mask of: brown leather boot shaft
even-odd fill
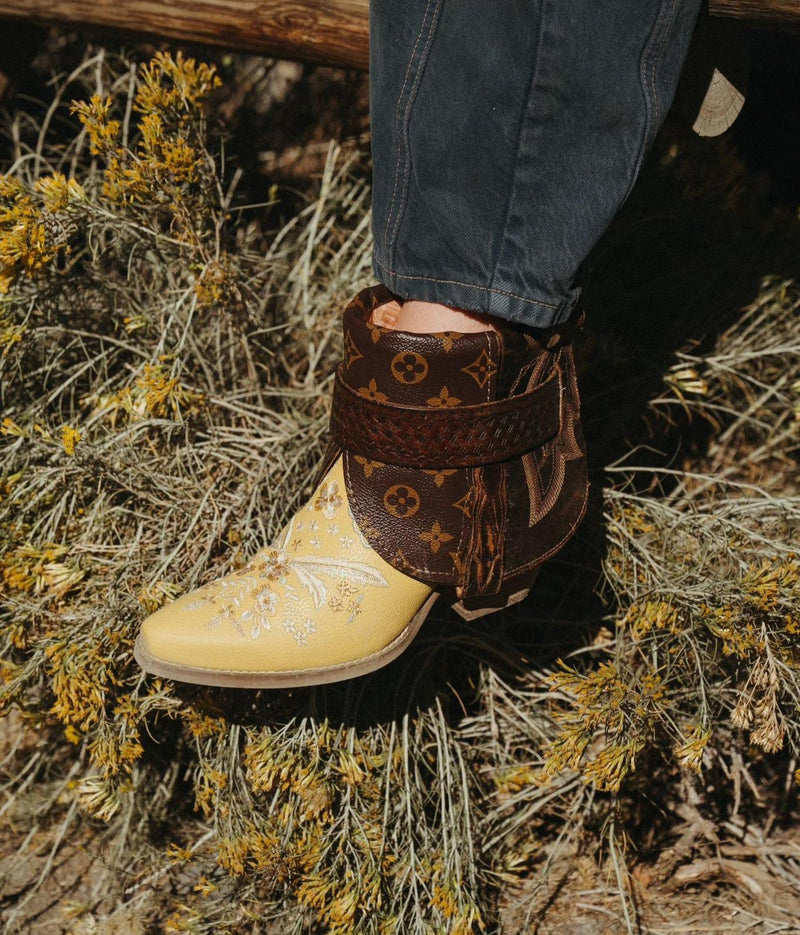
[[[423,334],[395,331],[371,324],[372,310],[395,297],[381,285],[362,291],[344,312],[344,361],[339,369],[331,419],[333,439],[327,463],[342,451],[348,495],[357,524],[372,547],[393,566],[436,587],[451,588],[464,597],[505,593],[529,586],[538,565],[561,548],[573,533],[585,512],[588,484],[569,327],[545,332],[507,326],[488,332]]]

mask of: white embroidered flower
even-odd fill
[[[278,593],[265,586],[260,589],[256,595],[256,609],[260,615],[271,616],[275,613],[279,599]]]
[[[282,549],[270,548],[256,558],[252,564],[252,570],[256,572],[259,577],[282,583],[289,573],[290,561],[287,555]]]
[[[321,511],[323,515],[326,519],[333,519],[336,511],[344,502],[342,498],[338,493],[338,485],[334,482],[328,482],[321,489],[315,500],[314,505],[315,510]]]
[[[246,622],[250,621],[250,638],[254,640],[259,638],[262,633],[271,631],[271,624],[270,617],[274,615],[279,601],[279,594],[271,589],[267,584],[259,588],[255,595],[255,611],[245,610],[241,615],[241,621]]]
[[[367,563],[315,554],[296,554],[287,551],[297,525],[291,522],[273,546],[258,553],[244,569],[211,583],[196,593],[187,608],[212,613],[206,624],[212,629],[224,623],[233,626],[240,635],[254,640],[271,630],[279,605],[296,614],[295,620],[287,614],[280,623],[300,646],[304,646],[316,631],[316,625],[311,617],[306,617],[312,604],[315,612],[328,605],[336,613],[347,614],[348,623],[352,623],[361,611],[364,588],[388,588],[388,581],[379,571]],[[352,536],[340,536],[335,522],[328,529],[349,551],[355,541]],[[335,484],[329,484],[323,512],[337,497]],[[321,549],[322,543],[318,536],[309,540],[314,549]],[[315,520],[307,526],[319,531],[319,523]],[[305,617],[302,625],[296,621]]]
[[[313,619],[307,618],[301,625],[289,617],[285,617],[281,623],[285,631],[293,637],[298,646],[304,646],[308,644],[308,638],[316,632],[316,624]]]

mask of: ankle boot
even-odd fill
[[[424,334],[395,331],[371,323],[373,310],[397,298],[381,285],[360,292],[344,313],[344,359],[336,375],[331,417],[331,440],[314,494],[273,545],[259,552],[246,567],[184,596],[145,620],[134,653],[144,670],[183,681],[245,687],[286,687],[335,681],[369,672],[394,659],[412,640],[438,596],[443,595],[466,620],[507,606],[527,595],[539,565],[567,542],[584,514],[588,491],[585,454],[570,337],[578,322],[544,331],[505,326],[487,332]]]

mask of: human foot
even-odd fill
[[[392,330],[375,323],[372,312],[396,299],[382,286],[362,291],[344,313],[344,361],[337,373],[331,419],[332,439],[316,492],[271,548],[260,551],[246,568],[210,584],[161,609],[145,621],[135,651],[142,668],[159,675],[206,684],[251,687],[287,687],[339,680],[368,672],[395,658],[413,638],[438,595],[443,594],[466,619],[517,601],[531,584],[539,564],[567,542],[584,513],[587,490],[585,461],[569,335],[503,327],[471,333],[445,331],[435,334]]]
[[[491,330],[495,330],[492,317],[436,303],[416,300],[401,301],[393,299],[376,308],[372,314],[371,323],[390,329],[415,333],[429,333],[456,332],[464,334]]]

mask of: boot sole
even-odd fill
[[[142,669],[153,675],[188,683],[219,687],[248,688],[289,688],[331,683],[364,675],[384,666],[399,656],[410,645],[440,594],[434,591],[420,608],[404,630],[384,648],[368,656],[349,662],[327,667],[279,672],[215,669],[182,665],[162,660],[149,654],[144,647],[140,634],[137,638],[134,648],[134,657]]]
[[[392,642],[378,652],[350,662],[322,668],[275,672],[227,670],[188,666],[162,660],[149,654],[144,647],[141,635],[137,637],[134,648],[134,658],[143,670],[153,675],[188,683],[219,687],[250,688],[289,688],[331,683],[365,675],[386,665],[403,653],[415,637],[439,596],[439,592],[433,592],[417,612],[408,625]],[[465,621],[471,621],[507,608],[525,599],[530,591],[530,587],[494,601],[470,608],[461,600],[451,606]]]

